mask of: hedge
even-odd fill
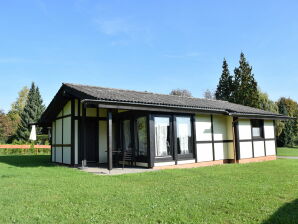
[[[0,145],[0,155],[49,155],[51,151],[51,146],[47,145]]]

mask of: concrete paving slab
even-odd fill
[[[85,172],[92,173],[98,175],[118,175],[134,173],[139,173],[157,171],[155,170],[146,168],[134,167],[130,167],[122,169],[123,168],[113,168],[110,172],[109,170],[105,168],[93,167],[86,167],[84,168],[77,168],[80,170]]]

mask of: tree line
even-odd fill
[[[21,144],[28,143],[29,139],[30,131],[30,124],[36,123],[45,109],[41,95],[38,87],[37,87],[33,81],[30,88],[26,86],[19,92],[16,101],[12,104],[10,109],[7,114],[0,110],[0,144],[8,144],[6,143]],[[41,128],[37,128],[37,134],[39,135],[43,134]]]
[[[207,99],[212,99],[221,100],[243,105],[257,108],[275,113],[283,114],[284,115],[295,118],[285,121],[276,121],[277,140],[278,146],[293,146],[298,144],[298,103],[289,97],[281,97],[275,102],[269,98],[268,94],[261,91],[252,71],[252,67],[246,59],[244,53],[241,51],[239,62],[239,66],[234,69],[234,73],[231,75],[226,59],[223,59],[222,72],[214,94],[209,90],[205,91],[204,96]],[[190,91],[181,89],[175,89],[169,94],[178,95],[191,97],[192,95]]]
[[[227,62],[224,58],[222,66],[222,72],[214,94],[209,90],[206,91],[204,95],[206,99],[214,99],[221,100],[253,107],[277,113],[296,118],[284,121],[277,121],[277,142],[279,146],[293,146],[297,144],[298,134],[298,106],[297,102],[290,98],[282,97],[275,102],[269,98],[268,94],[262,92],[256,80],[252,71],[252,67],[246,59],[244,54],[240,53],[239,66],[235,68],[233,74],[230,73],[229,67]],[[0,144],[7,143],[27,143],[30,133],[30,124],[37,122],[45,109],[41,95],[38,87],[37,87],[33,81],[30,88],[25,87],[19,92],[18,97],[7,114],[0,110]],[[187,97],[193,96],[189,90],[181,89],[173,89],[170,94],[177,95]],[[42,134],[42,130],[37,127],[37,134]]]

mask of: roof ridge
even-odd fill
[[[177,97],[193,99],[197,99],[209,101],[214,101],[225,102],[230,103],[230,102],[222,100],[213,99],[209,99],[197,97],[189,96],[171,95],[172,94],[159,93],[147,91],[140,91],[127,89],[115,88],[99,86],[91,85],[80,84],[72,83],[63,83],[61,84],[68,85],[81,86],[85,87],[100,88],[105,89],[116,90],[132,92],[148,94],[160,95],[173,97]]]
[[[268,114],[279,114],[273,112],[249,106],[247,106],[223,100],[209,99],[194,97],[181,96],[177,95],[173,95],[160,93],[156,93],[147,91],[140,91],[125,89],[106,87],[91,85],[78,84],[72,83],[61,83],[71,88],[87,87],[94,88],[99,88],[103,90],[120,91],[132,93],[136,93],[152,95],[159,96],[165,96],[170,97],[177,100],[177,98],[184,99],[189,99],[201,101],[201,103],[214,102],[222,103],[222,105],[204,106],[200,106],[200,108],[207,108],[220,109],[224,107],[230,107],[228,105],[232,106],[233,107],[238,107],[240,106],[251,110],[255,110],[256,114],[259,111]],[[225,111],[234,112],[239,112],[238,110],[234,108],[230,108],[228,109],[226,108]],[[181,104],[172,103],[167,105],[174,105],[179,106]],[[167,104],[168,103],[164,103],[166,106]],[[187,106],[190,107],[194,107],[192,106]]]

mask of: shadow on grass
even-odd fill
[[[43,166],[45,167],[54,166],[50,161],[50,156],[48,155],[12,155],[6,156],[8,155],[2,156],[0,154],[0,163],[4,163],[12,166],[21,167],[38,167]]]
[[[298,223],[298,199],[295,200],[285,204],[281,207],[267,220],[262,223],[265,224],[291,224]]]

